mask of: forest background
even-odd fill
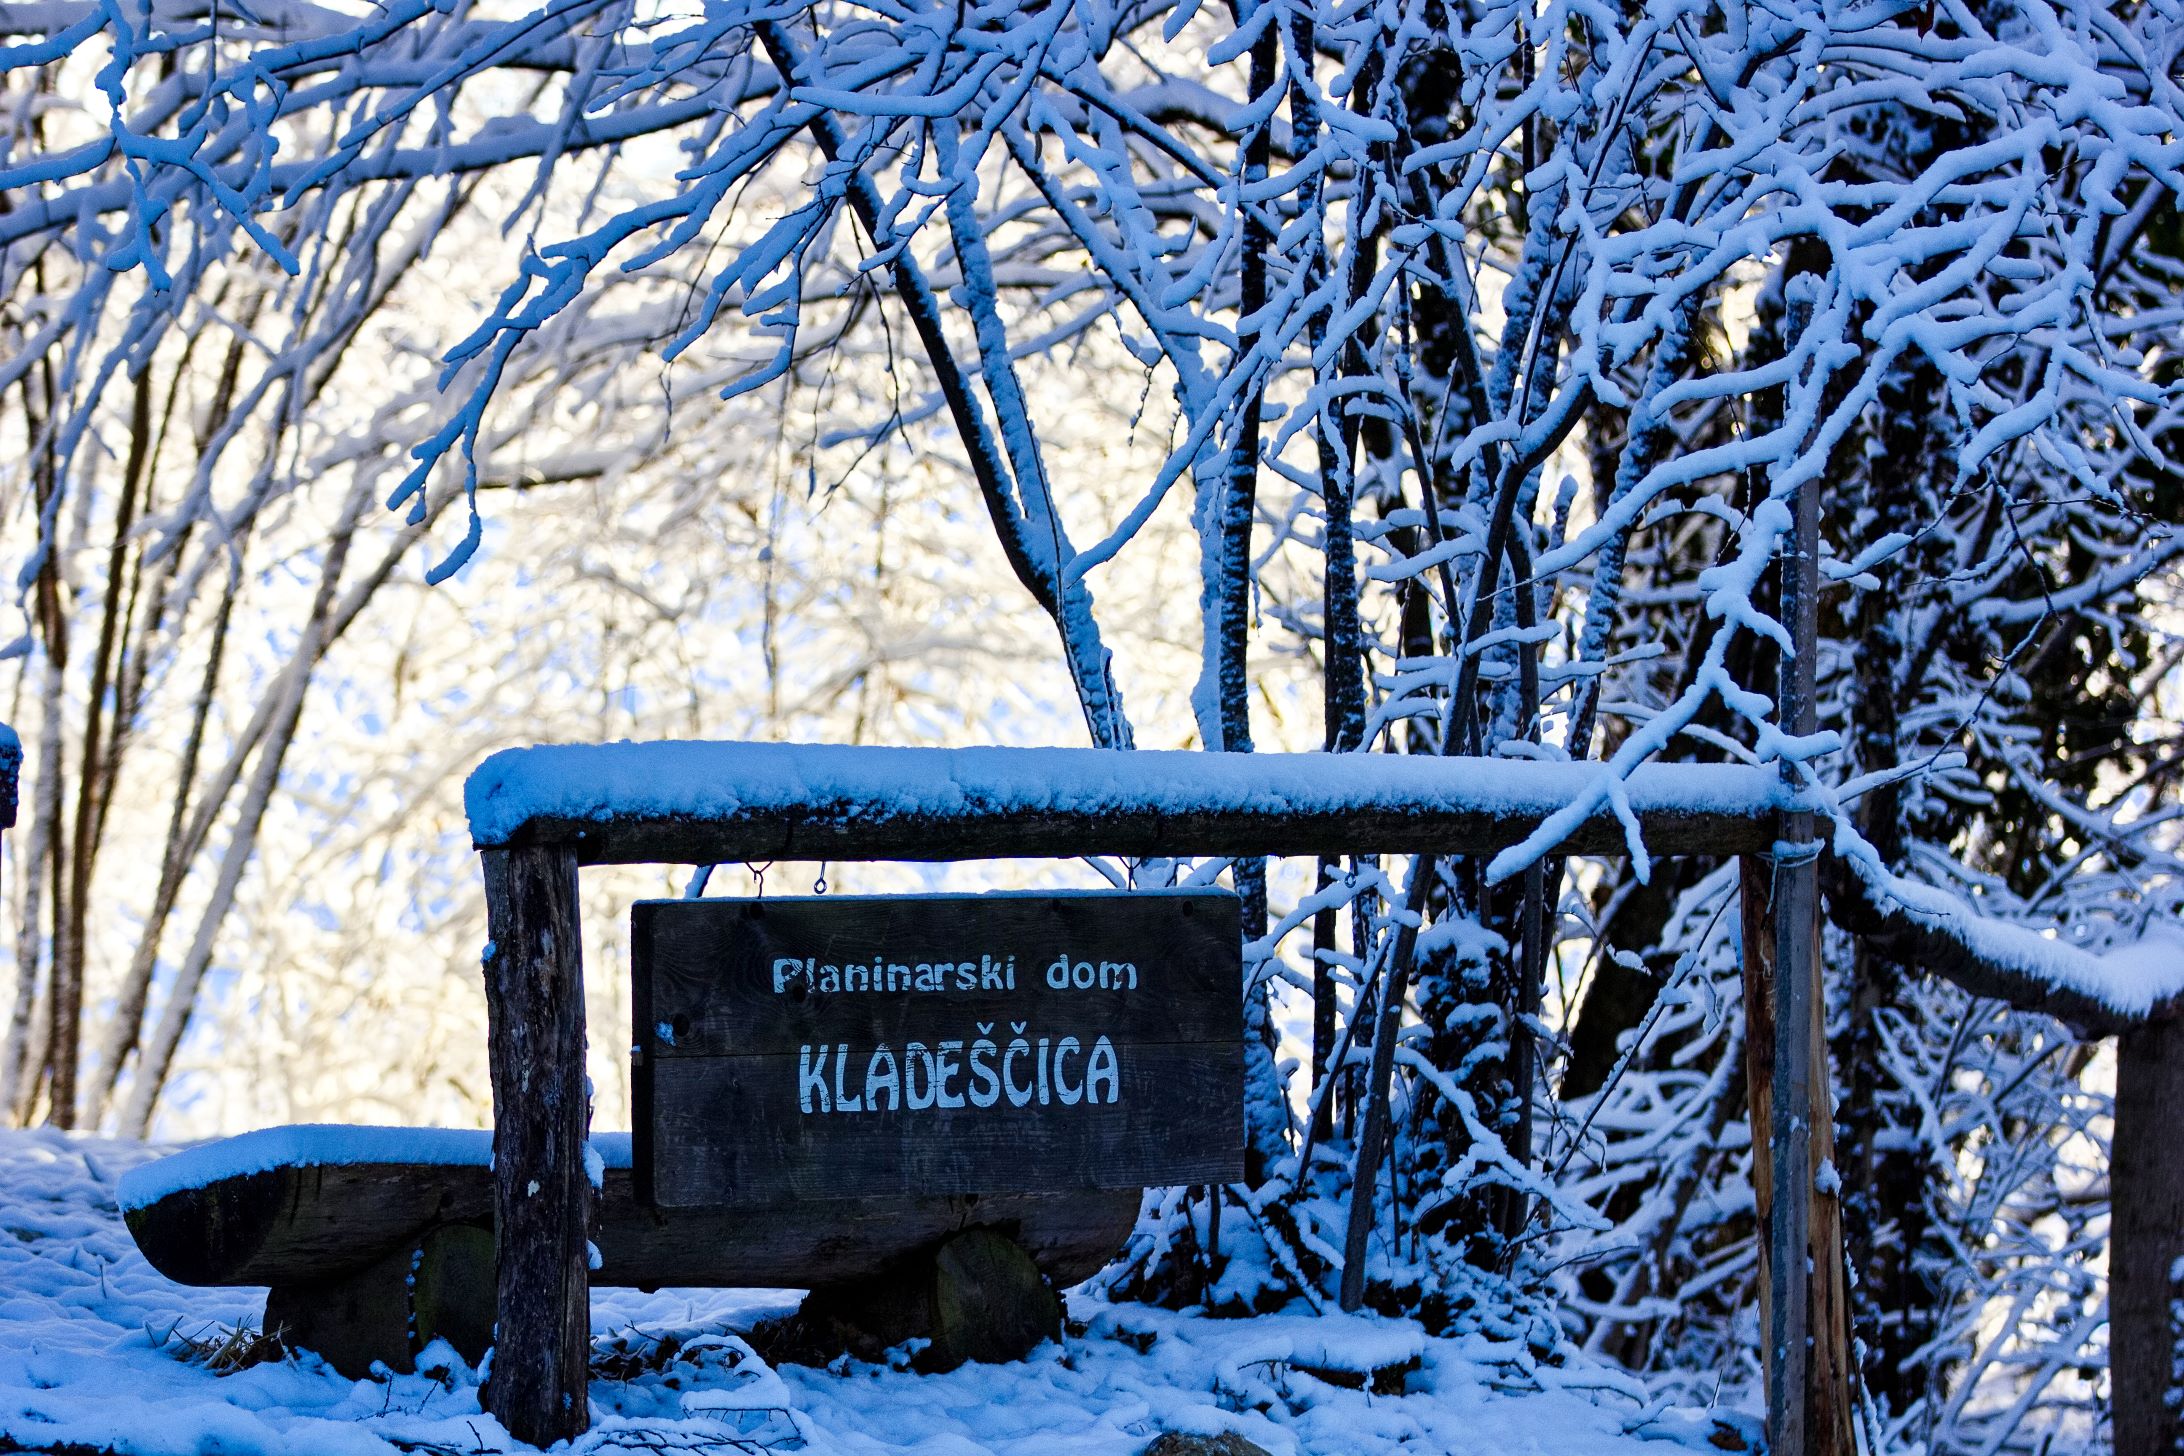
[[[2170,3],[1183,3],[354,5],[26,2],[0,14],[0,516],[17,573],[4,702],[27,747],[25,814],[4,848],[14,953],[0,1070],[4,1116],[166,1138],[308,1119],[477,1124],[484,1116],[480,891],[457,799],[466,770],[507,743],[651,736],[1396,752],[1789,764],[1835,807],[1827,946],[1838,1149],[1867,1437],[1876,1451],[2104,1450],[2109,1043],[1946,982],[1870,935],[1858,906],[1907,880],[2086,952],[2158,940],[2178,917],[2184,481],[2176,469],[2184,16]],[[1225,876],[1255,903],[1250,1171],[1214,1260],[1205,1195],[1156,1199],[1111,1291],[1245,1311],[1333,1288],[1380,993],[1395,984],[1404,1013],[1369,1289],[1375,1307],[1618,1360],[1683,1400],[1748,1390],[1757,1378],[1734,862],[1606,860],[718,869],[710,893]],[[1775,553],[1802,487],[1820,491],[1824,575],[1818,736],[1787,738],[1773,721]],[[624,870],[585,880],[591,964],[620,965],[627,902],[687,885]],[[598,1126],[627,1122],[627,1071],[611,1034],[593,1048]],[[620,977],[594,975],[594,1026],[627,1021]],[[1429,928],[1399,934],[1414,879]]]

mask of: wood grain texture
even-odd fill
[[[6,724],[0,724],[0,730],[8,730],[0,734],[0,829],[12,828],[17,820],[20,778],[23,756],[21,744]]]
[[[408,1283],[411,1344],[420,1352],[437,1339],[443,1339],[463,1358],[475,1366],[492,1344],[497,1298],[496,1253],[490,1229],[473,1224],[438,1224],[419,1237]]]
[[[1852,1456],[1856,1449],[1852,1412],[1847,1281],[1839,1200],[1814,1186],[1813,1171],[1834,1156],[1833,1127],[1818,957],[1818,922],[1809,899],[1789,906],[1813,944],[1795,968],[1807,979],[1799,1015],[1804,1031],[1796,1060],[1802,1063],[1800,1102],[1803,1112],[1790,1134],[1803,1145],[1798,1161],[1807,1195],[1798,1209],[1776,1204],[1779,1131],[1784,1040],[1780,1023],[1784,929],[1776,892],[1781,879],[1772,858],[1748,855],[1741,863],[1742,978],[1746,1015],[1745,1050],[1755,1209],[1760,1228],[1760,1328],[1776,1330],[1776,1308],[1786,1288],[1796,1301],[1796,1359],[1768,1361],[1768,1381],[1794,1383],[1802,1397],[1794,1402],[1769,1395],[1770,1407],[1794,1408],[1797,1449],[1804,1456]],[[1776,1268],[1801,1264],[1807,1277],[1795,1288],[1774,1278]],[[1794,1247],[1800,1257],[1783,1260],[1777,1249]]]
[[[290,1348],[312,1350],[350,1379],[368,1378],[374,1362],[383,1362],[395,1372],[412,1370],[410,1276],[415,1244],[405,1243],[389,1250],[365,1266],[331,1278],[274,1284],[269,1291],[262,1328],[277,1332]]]
[[[632,962],[639,968],[632,1006],[638,1044],[650,1058],[790,1053],[815,1040],[870,1046],[967,1035],[975,1025],[1028,1021],[1041,1028],[1096,1022],[1140,1040],[1187,1042],[1239,1040],[1239,917],[1235,895],[1210,889],[1199,893],[830,897],[639,902],[632,910]],[[877,963],[881,983],[920,977],[939,989],[822,991],[807,973],[777,992],[772,971],[778,957],[869,976]],[[1063,960],[1088,968],[1090,987],[1051,987],[1046,973]],[[1013,988],[983,983],[1004,968],[1013,971]]]
[[[1111,809],[1085,813],[909,813],[876,817],[863,801],[813,802],[793,814],[757,811],[714,818],[531,819],[510,839],[511,845],[570,845],[586,865],[607,864],[889,860],[935,862],[996,858],[1068,858],[1086,855],[1271,857],[1392,853],[1491,854],[1527,839],[1547,815],[1426,803],[1410,809],[1374,808],[1306,812],[1245,807],[1220,812],[1162,813]],[[1723,855],[1763,848],[1768,836],[1745,811],[1685,810],[1663,806],[1638,815],[1649,853]],[[1604,809],[1583,821],[1551,848],[1554,854],[1621,854],[1628,850],[1625,829]]]
[[[588,1426],[589,1303],[587,1246],[589,1186],[582,1160],[590,1113],[585,1070],[585,1028],[576,857],[564,847],[490,851],[483,855],[490,944],[484,960],[489,1024],[489,1060],[494,1102],[494,1225],[497,1252],[496,1349],[485,1404],[513,1436],[540,1447],[581,1434]]]
[[[485,1167],[377,1164],[327,1167],[285,1167],[226,1178],[123,1211],[125,1220],[142,1254],[161,1274],[182,1284],[204,1286],[305,1283],[354,1273],[438,1223],[491,1223],[492,1175]]]
[[[668,1209],[952,1193],[1053,1192],[1235,1181],[1242,1176],[1242,1043],[1238,1042],[1120,1047],[1121,1095],[1112,1105],[938,1109],[899,1113],[804,1115],[797,1106],[798,1057],[680,1059],[656,1067],[649,1115],[658,1154],[651,1170],[650,1200]]]
[[[391,1247],[365,1266],[328,1277],[296,1277],[274,1282],[268,1292],[263,1329],[277,1333],[290,1348],[311,1350],[352,1380],[369,1378],[375,1362],[401,1374],[414,1370],[415,1355],[435,1339],[443,1339],[468,1362],[477,1364],[491,1344],[495,1296],[492,1238],[488,1230],[472,1224],[440,1223]]]
[[[712,862],[814,859],[939,861],[982,858],[1205,854],[1233,856],[1496,852],[1523,839],[1589,789],[1584,767],[1503,759],[1438,759],[1379,764],[1377,755],[1172,753],[1104,750],[872,748],[771,744],[601,744],[510,749],[482,763],[465,787],[474,840],[480,849],[555,843],[575,847],[583,863]],[[1640,766],[1623,786],[1653,854],[1722,854],[1765,849],[1768,830],[1755,821],[1784,798],[1770,774],[1744,765]],[[1605,804],[1565,834],[1559,852],[1623,853],[1625,829]]]
[[[1058,1191],[1229,1181],[1241,1175],[1243,1042],[1237,901],[1212,892],[1051,896],[955,896],[641,903],[633,913],[635,1163],[639,1196],[669,1208],[945,1194]],[[1113,1059],[1100,1099],[1075,1094],[1090,1085],[1095,1046]]]
[[[1118,1251],[1133,1226],[1140,1197],[1135,1190],[882,1199],[730,1209],[662,1210],[638,1202],[627,1169],[610,1168],[591,1202],[603,1267],[591,1273],[591,1284],[610,1287],[812,1287],[866,1280],[905,1256],[970,1227],[995,1227],[1026,1247],[1048,1278],[1065,1287],[1096,1273]],[[125,1215],[132,1233],[152,1267],[180,1283],[200,1286],[321,1284],[367,1268],[395,1249],[409,1250],[432,1228],[490,1225],[493,1177],[485,1167],[385,1164],[269,1170],[179,1192]]]
[[[2171,1274],[2184,1266],[2184,1141],[2177,1124],[2184,1115],[2184,1021],[2171,1020],[2124,1031],[2118,1044],[2111,1180],[2110,1306],[2114,1449],[2118,1452],[2176,1453],[2184,1450],[2184,1394],[2178,1391],[2179,1357],[2184,1355],[2184,1322],[2178,1314],[2184,1283]]]

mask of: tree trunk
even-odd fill
[[[490,940],[484,958],[494,1110],[493,1145],[497,1328],[486,1406],[517,1439],[540,1447],[581,1434],[588,1426],[589,1282],[589,1186],[583,1161],[590,1112],[585,1070],[585,1030],[576,855],[568,848],[485,850],[483,857]]]
[[[58,740],[53,723],[57,715],[58,673],[49,656],[41,674],[45,698],[38,782],[27,835],[17,834],[14,870],[19,890],[15,996],[0,1054],[0,1119],[24,1123],[42,1073],[43,1043],[37,995],[41,976],[44,879],[52,817],[46,782],[54,770],[44,757]]]
[[[215,614],[205,662],[191,712],[190,727],[175,774],[175,788],[158,883],[111,1016],[104,1053],[87,1091],[86,1123],[98,1124],[112,1100],[124,1062],[138,1049],[165,928],[179,900],[187,866],[194,855],[187,829],[207,721],[216,697],[233,612],[242,579],[240,564],[243,541],[236,541],[236,563],[228,573],[224,593]],[[231,775],[223,781],[220,804],[234,780]]]

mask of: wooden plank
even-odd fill
[[[2184,1141],[2176,1127],[2184,1106],[2184,1020],[2172,1019],[2127,1030],[2119,1037],[2111,1168],[2110,1327],[2114,1448],[2118,1453],[2184,1451],[2184,1308]]]
[[[591,1285],[615,1287],[808,1287],[851,1283],[874,1277],[902,1257],[970,1227],[995,1227],[1022,1244],[1057,1285],[1071,1285],[1098,1271],[1118,1252],[1133,1226],[1140,1198],[1135,1190],[865,1200],[738,1209],[665,1210],[639,1203],[627,1167],[609,1167],[592,1203],[602,1267],[590,1274]],[[321,1284],[357,1273],[436,1227],[490,1224],[494,1176],[485,1166],[390,1163],[278,1168],[215,1180],[124,1213],[133,1236],[152,1267],[179,1283],[199,1286]]]
[[[409,1164],[364,1164],[317,1167],[279,1167],[217,1179],[123,1211],[133,1238],[148,1261],[166,1277],[193,1286],[304,1284],[356,1273],[437,1222],[490,1222],[492,1179],[489,1168]]]
[[[589,1304],[587,1247],[589,1186],[582,1160],[590,1113],[585,1070],[585,1028],[576,856],[564,847],[489,851],[483,857],[490,943],[484,958],[494,1110],[494,1225],[497,1255],[495,1352],[485,1405],[517,1439],[541,1447],[581,1434],[588,1425]]]
[[[1598,786],[1602,765],[1395,755],[1231,754],[1071,749],[940,749],[690,743],[549,746],[496,753],[472,775],[465,792],[474,839],[480,848],[533,844],[570,844],[585,864],[821,860],[939,861],[1020,857],[1202,855],[1483,854],[1514,845]],[[1728,854],[1765,850],[1785,794],[1768,770],[1725,764],[1649,764],[1633,772],[1623,789],[1652,854]],[[1553,846],[1561,854],[1620,854],[1627,848],[1624,826],[1603,802]],[[678,773],[691,781],[662,786],[657,779]]]
[[[1069,1053],[1048,1105],[1011,1106],[1004,1094],[987,1107],[832,1111],[798,1108],[798,1056],[665,1060],[655,1070],[652,1106],[638,1111],[653,1127],[655,1154],[648,1191],[651,1200],[666,1209],[938,1193],[1048,1192],[1230,1182],[1242,1177],[1242,1041],[1223,1043],[1117,1044],[1115,1100],[1089,1106],[1081,1097],[1089,1040]],[[866,1049],[829,1055],[823,1076],[861,1099]],[[975,1088],[966,1059],[938,1083],[961,1096]],[[1013,1063],[1022,1088],[1034,1087],[1033,1052]],[[999,1054],[985,1061],[1000,1082]],[[1063,1090],[1081,1099],[1063,1106]]]
[[[1025,896],[947,896],[643,903],[633,913],[635,1164],[640,1195],[668,1208],[945,1193],[1038,1192],[1228,1181],[1241,1176],[1243,1044],[1237,900],[1223,891]]]
[[[877,1277],[909,1255],[973,1226],[997,1229],[1023,1246],[1057,1287],[1068,1287],[1098,1272],[1120,1252],[1136,1222],[1141,1193],[1135,1189],[1029,1194],[871,1198],[822,1204],[791,1203],[744,1209],[663,1209],[638,1201],[626,1173],[609,1172],[600,1229],[602,1267],[593,1277],[598,1284],[652,1288],[677,1286],[810,1288],[858,1284]]]
[[[650,973],[637,976],[635,1018],[645,1055],[660,1058],[789,1053],[817,1039],[866,1047],[960,1035],[973,1024],[1029,1020],[1040,1027],[1079,1022],[1092,1010],[1140,1035],[1178,1043],[1239,1038],[1237,897],[1220,890],[1035,895],[844,896],[639,902],[632,910],[633,961]]]

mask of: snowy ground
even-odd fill
[[[1073,1334],[1020,1363],[931,1376],[844,1361],[831,1370],[766,1366],[735,1333],[795,1302],[780,1291],[601,1291],[593,1297],[595,1371],[629,1353],[635,1376],[593,1380],[594,1427],[578,1449],[608,1451],[926,1453],[930,1456],[1135,1456],[1162,1431],[1237,1432],[1273,1453],[1482,1453],[1486,1456],[1590,1456],[1741,1445],[1749,1418],[1644,1407],[1627,1380],[1598,1369],[1531,1369],[1520,1350],[1426,1337],[1412,1324],[1373,1318],[1281,1316],[1226,1321],[1072,1297]],[[147,1149],[53,1134],[0,1132],[0,1450],[165,1454],[473,1452],[512,1450],[512,1442],[480,1408],[475,1374],[450,1357],[442,1372],[350,1382],[307,1355],[216,1374],[203,1352],[262,1315],[263,1290],[178,1287],[142,1261],[113,1206],[113,1181]],[[1308,1373],[1396,1365],[1417,1358],[1402,1395],[1348,1389]]]

